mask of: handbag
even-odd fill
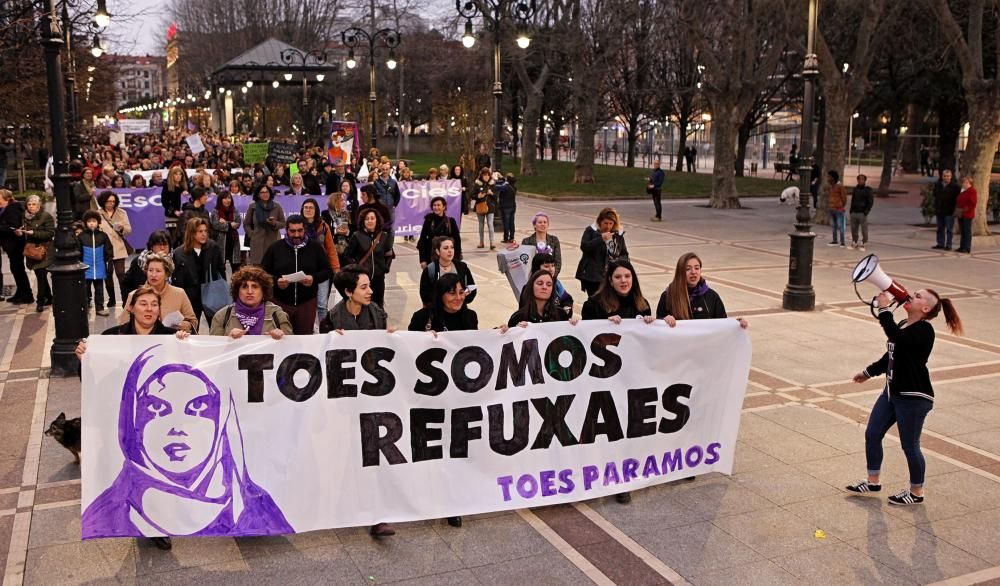
[[[206,281],[200,285],[200,289],[202,305],[209,322],[217,311],[232,303],[228,284],[225,278],[219,277],[214,270],[206,271]]]
[[[489,207],[487,202],[484,200],[475,204],[475,212],[479,215],[487,215],[489,211]]]
[[[127,255],[131,256],[135,254],[135,249],[133,245],[123,236],[122,238],[123,240]]]
[[[47,252],[47,246],[43,244],[39,244],[31,242],[27,242],[24,246],[23,252],[23,256],[33,261],[42,261],[46,258]]]

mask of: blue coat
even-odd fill
[[[89,265],[84,274],[87,280],[104,280],[107,276],[107,264],[113,259],[113,251],[112,246],[105,233],[99,229],[94,231],[86,230],[79,236],[82,247],[82,263]]]

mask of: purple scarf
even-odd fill
[[[283,239],[287,245],[294,249],[298,249],[302,248],[306,245],[309,240],[308,236],[303,237],[302,243],[296,244],[292,243],[291,239],[286,235]]]
[[[694,298],[698,296],[704,296],[710,289],[706,281],[702,278],[696,286],[692,288],[688,287],[689,297],[689,302],[693,304],[694,302]]]
[[[234,304],[234,313],[244,330],[250,335],[261,335],[263,332],[263,327],[266,303],[262,301],[256,308],[251,308],[244,305],[237,299]]]

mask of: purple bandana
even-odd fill
[[[243,304],[237,299],[234,304],[234,313],[244,330],[250,335],[261,335],[263,332],[263,326],[266,302],[262,302],[255,308],[249,308]]]
[[[706,281],[702,278],[696,286],[692,288],[688,287],[689,297],[689,301],[693,304],[695,297],[700,296],[704,296],[710,289]]]

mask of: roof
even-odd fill
[[[251,73],[280,72],[330,72],[338,70],[337,64],[329,61],[320,61],[315,55],[274,38],[270,38],[232,59],[215,70],[212,76],[239,77],[241,71],[247,77],[251,77]]]

